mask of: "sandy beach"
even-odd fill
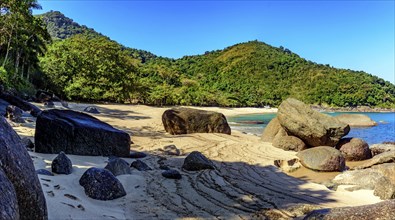
[[[283,210],[296,205],[311,204],[322,207],[333,207],[352,206],[375,203],[382,200],[373,195],[373,190],[360,190],[349,192],[341,185],[337,191],[330,190],[323,185],[311,182],[320,178],[321,173],[300,170],[292,176],[285,174],[273,165],[274,160],[279,159],[287,160],[295,158],[296,153],[274,148],[270,143],[262,142],[258,136],[244,134],[233,130],[232,135],[220,134],[191,134],[174,136],[165,132],[161,119],[162,114],[167,108],[136,105],[95,104],[100,113],[91,115],[129,134],[133,142],[130,149],[148,154],[142,161],[146,162],[153,170],[142,172],[133,169],[132,174],[118,176],[127,193],[125,197],[110,201],[99,201],[87,197],[78,182],[82,174],[90,167],[105,167],[108,157],[96,157],[68,155],[73,164],[73,173],[69,175],[39,176],[40,181],[46,198],[50,219],[216,219],[250,219],[255,213],[268,209]],[[199,151],[215,163],[216,169],[197,172],[188,172],[181,169],[185,156],[192,151]],[[251,108],[229,108],[201,107],[204,109],[223,113],[226,117],[242,114],[276,112],[276,109]],[[34,161],[35,168],[51,170],[51,163],[57,155],[29,152]],[[20,136],[34,139],[34,118],[29,123],[13,126]],[[181,181],[163,178],[159,166],[164,164],[179,171],[183,176]],[[168,145],[175,145],[182,152],[181,156],[166,156],[161,149]],[[69,103],[70,110],[81,111],[88,105]],[[286,211],[278,211],[284,216],[292,218],[293,214]],[[136,159],[124,158],[129,164]]]

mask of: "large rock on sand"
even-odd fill
[[[311,146],[335,146],[343,136],[347,135],[350,129],[349,125],[345,124],[330,116],[315,111],[309,106],[300,101],[292,98],[288,98],[279,106],[278,113],[278,119],[281,125],[284,127],[288,134],[298,137],[304,141],[307,144]]]
[[[206,157],[201,153],[197,151],[192,151],[185,159],[182,168],[189,171],[197,171],[207,169],[215,169],[214,164]]]
[[[369,205],[358,206],[350,207],[343,207],[337,208],[316,210],[309,213],[303,220],[333,220],[348,219],[353,220],[351,219],[360,220],[394,220],[395,200],[390,200],[388,201],[380,202],[375,204]]]
[[[20,219],[47,219],[48,217],[46,203],[44,195],[37,175],[34,168],[32,160],[18,135],[6,121],[4,117],[0,117],[0,169],[2,169],[9,180],[12,184],[15,190],[18,202]],[[3,185],[1,185],[1,190],[3,190]]]
[[[320,146],[300,151],[297,155],[302,165],[310,169],[318,171],[343,171],[345,168],[345,160],[340,151],[334,148],[326,146]]]
[[[17,200],[16,193],[12,184],[8,179],[7,177],[1,168],[0,169],[0,187],[1,185],[0,196],[1,200],[0,201],[0,219],[18,219],[20,218],[19,213],[18,201]]]
[[[288,135],[284,128],[281,125],[277,117],[276,117],[272,119],[265,128],[262,135],[262,141],[267,142],[273,142],[275,138],[280,138],[284,137]]]
[[[370,127],[375,126],[378,124],[366,115],[362,114],[341,114],[333,117],[337,119],[341,122],[347,124],[351,127]]]
[[[359,161],[369,159],[372,157],[371,150],[370,152],[369,146],[366,142],[361,139],[357,138],[342,138],[337,145],[337,147],[343,155],[345,157],[346,161]]]
[[[224,115],[220,113],[209,111],[200,110],[188,108],[173,108],[175,109],[166,110],[162,116],[162,120],[165,130],[169,133],[173,135],[195,133],[220,133],[231,134],[231,130]]]
[[[130,153],[130,145],[131,143],[130,136],[126,133],[120,130],[114,128],[110,125],[99,120],[89,115],[69,110],[60,110],[54,109],[52,110],[44,111],[37,117],[35,137],[35,151],[41,153],[49,153],[56,154],[62,151],[67,154],[97,156],[109,156],[128,157]]]

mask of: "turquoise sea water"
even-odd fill
[[[362,112],[352,113],[337,112],[335,113],[325,113],[334,116],[340,114],[365,114],[378,123],[378,125],[374,127],[366,128],[351,128],[351,130],[347,137],[355,137],[360,138],[364,140],[370,145],[387,141],[395,141],[395,113],[360,113]],[[254,134],[260,136],[266,126],[276,115],[274,112],[269,114],[257,114],[241,115],[233,117],[228,118],[229,123],[233,131],[234,130],[238,130],[247,133]],[[264,124],[250,124],[256,122],[262,123]]]

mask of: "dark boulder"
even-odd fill
[[[262,135],[262,141],[267,142],[274,142],[272,141],[276,138],[281,138],[287,136],[289,136],[288,135],[284,128],[281,126],[277,117],[276,117],[272,119],[265,128]]]
[[[99,114],[100,113],[97,109],[97,108],[93,106],[89,106],[85,108],[84,111],[90,113],[95,114]]]
[[[44,103],[44,107],[49,108],[54,108],[55,106],[55,105],[52,101],[48,101]]]
[[[22,144],[25,148],[29,149],[33,149],[35,147],[33,142],[31,141],[32,140],[26,137],[25,137],[21,139]]]
[[[58,153],[62,150],[67,154],[97,156],[109,156],[128,157],[130,153],[130,145],[131,143],[130,136],[126,133],[120,130],[114,128],[110,125],[86,114],[69,110],[61,110],[53,109],[51,110],[43,111],[36,120],[35,145],[35,151],[41,153]]]
[[[130,158],[138,159],[140,158],[144,158],[148,155],[142,152],[131,152],[130,154]]]
[[[9,118],[12,121],[18,123],[25,123],[25,121],[22,117],[23,111],[19,108],[15,106],[11,105],[10,105],[6,107],[6,112],[5,117]]]
[[[120,158],[111,158],[105,168],[106,169],[108,170],[115,176],[127,174],[131,174],[132,173],[129,165],[126,161]]]
[[[231,130],[224,115],[220,113],[209,111],[200,110],[188,108],[177,108],[173,109],[167,110],[162,114],[162,120],[165,130],[169,133],[173,135],[195,133],[220,133],[231,134]]]
[[[131,167],[132,167],[140,171],[145,171],[152,170],[147,164],[140,160],[135,160],[137,161],[132,162],[130,166]]]
[[[52,96],[52,93],[47,92],[42,90],[38,90],[36,93],[36,101],[40,103],[43,103],[51,100]]]
[[[275,147],[288,151],[294,151],[298,152],[303,150],[307,148],[307,145],[300,139],[294,136],[284,136],[282,137],[276,137],[273,141],[272,145]]]
[[[361,139],[357,138],[342,138],[337,145],[337,147],[343,155],[345,157],[346,161],[357,161],[369,159],[372,157],[371,150],[370,152],[369,146],[366,142]]]
[[[15,190],[18,202],[20,219],[47,219],[48,217],[45,198],[31,158],[26,149],[23,145],[18,135],[6,121],[4,117],[0,117],[0,167],[4,172],[12,184]]]
[[[306,215],[305,220],[334,220],[347,219],[354,220],[352,219],[359,220],[394,220],[395,200],[388,200],[390,201],[385,201],[374,204],[368,205],[349,207],[342,207],[329,209],[325,209],[315,210]]]
[[[45,169],[40,169],[36,170],[36,173],[39,175],[53,176],[55,175],[51,172]]]
[[[185,159],[182,168],[189,171],[197,171],[205,169],[215,169],[214,164],[206,157],[201,153],[197,151],[192,151]]]
[[[9,220],[16,219],[20,219],[19,212],[18,202],[17,198],[16,193],[12,184],[7,177],[1,168],[0,169],[0,184],[1,188],[0,193],[0,219],[5,219],[3,220],[11,219]]]
[[[303,140],[307,144],[311,146],[335,146],[343,136],[347,135],[350,129],[349,125],[345,124],[330,116],[314,111],[311,107],[296,99],[289,98],[282,102],[278,109],[278,119],[280,123],[285,129],[289,135],[295,136]]]
[[[334,148],[326,146],[318,146],[320,147],[315,147],[298,152],[297,156],[304,167],[318,171],[343,171],[345,168],[345,160],[340,151]]]
[[[171,169],[167,170],[166,170],[162,172],[162,176],[166,178],[173,179],[180,179],[182,178],[181,174],[176,170]]]
[[[71,160],[67,157],[65,153],[61,151],[56,158],[52,161],[51,168],[52,168],[52,172],[58,174],[65,174],[67,175],[72,173],[72,164]]]
[[[99,200],[111,200],[116,199],[122,197],[126,195],[124,188],[120,181],[109,171],[105,169],[97,168],[90,168],[84,172],[79,181],[79,184],[85,189],[85,194],[91,198]]]

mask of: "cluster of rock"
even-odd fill
[[[231,134],[231,130],[224,115],[220,113],[210,111],[200,110],[189,108],[173,108],[165,111],[162,116],[162,120],[165,130],[169,133],[173,135],[185,134],[196,133],[220,133]]]
[[[346,161],[363,161],[362,165],[338,175],[332,182],[334,185],[353,185],[347,190],[366,189],[370,189],[374,190],[374,194],[378,196],[382,199],[395,199],[395,162],[395,145],[389,144],[369,146],[365,141],[357,138],[342,138],[349,133],[350,126],[374,126],[376,123],[365,116],[354,114],[352,118],[345,116],[331,117],[312,110],[309,106],[295,99],[287,99],[280,106],[278,112],[278,116],[269,123],[263,134],[262,139],[268,142],[272,142],[273,146],[287,150],[298,151],[297,156],[299,158],[291,161],[275,161],[275,165],[287,171],[293,171],[299,168],[298,161],[305,167],[317,171],[342,171],[346,170]]]

